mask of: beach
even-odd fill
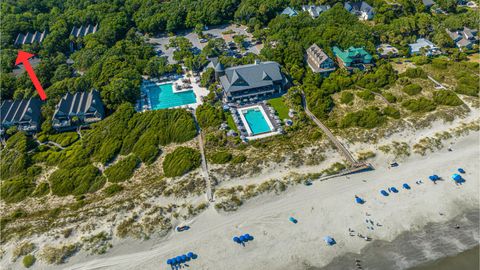
[[[418,238],[422,253],[432,249],[432,253],[424,253],[424,259],[413,263],[407,259],[417,254],[395,254],[395,264],[386,265],[384,269],[405,269],[424,262],[455,254],[473,247],[479,242],[478,224],[462,223],[455,232],[467,234],[471,241],[466,244],[457,239],[430,227],[449,223],[458,218],[463,221],[464,215],[474,212],[478,214],[479,194],[478,146],[479,142],[478,131],[456,140],[451,146],[454,150],[450,152],[445,149],[424,156],[414,155],[401,162],[399,167],[377,166],[373,171],[334,178],[324,181],[315,181],[312,186],[299,185],[288,189],[285,193],[263,195],[248,201],[233,213],[218,212],[210,208],[189,222],[190,230],[179,233],[173,231],[163,238],[140,241],[131,239],[115,241],[113,248],[105,255],[93,257],[82,253],[73,257],[64,265],[56,267],[62,269],[170,269],[165,260],[191,251],[197,254],[198,258],[189,262],[190,269],[338,269],[332,263],[341,256],[364,253],[380,243],[401,243],[400,238],[410,232],[424,234],[429,237],[445,235],[448,245],[437,249],[428,246],[428,242]],[[463,185],[457,185],[450,179],[460,166],[465,170]],[[232,238],[247,233],[255,238],[243,246],[233,242]],[[387,197],[382,196],[378,191],[394,186],[400,191]],[[436,184],[428,180],[428,175],[438,174],[443,179]],[[322,239],[326,236],[334,237],[336,244],[329,247]],[[355,194],[367,201],[362,205],[355,203]],[[370,243],[355,235],[359,233],[373,239]],[[403,182],[411,185],[411,190],[401,189]],[[289,216],[298,219],[298,224],[290,223]],[[354,236],[349,235],[349,227],[355,231]],[[367,225],[366,220],[371,220],[375,225]],[[364,269],[379,269],[364,265]],[[450,249],[452,253],[437,251]],[[416,185],[417,180],[423,180],[422,184]],[[354,268],[354,261],[349,264]]]

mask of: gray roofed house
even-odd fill
[[[414,55],[415,54],[421,54],[423,53],[427,56],[437,55],[441,53],[440,49],[434,44],[430,41],[424,38],[420,38],[418,39],[417,39],[416,43],[409,44],[410,50],[410,54]]]
[[[77,92],[73,94],[67,93],[60,101],[57,105],[52,121],[52,126],[57,130],[61,131],[74,129],[78,126],[84,124],[88,124],[99,121],[105,117],[103,104],[101,100],[99,92],[95,90],[88,92]]]
[[[288,15],[290,17],[297,16],[298,14],[298,12],[294,9],[290,7],[285,8],[282,12],[281,15]]]
[[[47,34],[47,32],[46,30],[42,32],[35,31],[34,33],[27,32],[26,34],[19,33],[14,43],[15,46],[20,46],[25,44],[42,43],[45,38]]]
[[[281,71],[279,64],[275,62],[265,62],[255,61],[254,64],[238,66],[225,69],[222,76],[220,76],[220,82],[224,91],[224,102],[248,102],[265,99],[283,93],[289,85],[288,80]]]
[[[70,35],[76,38],[83,37],[89,34],[97,32],[98,28],[98,23],[97,25],[93,25],[89,24],[85,26],[76,27],[74,26],[71,31]]]
[[[312,18],[316,18],[322,13],[330,9],[330,6],[328,5],[303,5],[302,8],[302,10],[308,12],[309,14]]]
[[[306,51],[307,55],[307,63],[314,73],[319,73],[326,76],[335,70],[335,64],[333,60],[316,44],[312,44]]]
[[[363,1],[361,2],[345,2],[344,7],[347,11],[356,16],[361,20],[368,20],[373,19],[374,15],[374,9],[367,3]]]
[[[432,0],[422,0],[423,5],[428,8],[434,5],[436,3]]]
[[[393,57],[398,56],[399,50],[389,44],[380,44],[376,49],[378,54],[383,58]]]
[[[457,47],[461,49],[465,48],[470,49],[472,48],[474,44],[478,43],[478,31],[475,29],[471,29],[467,27],[465,27],[461,30],[451,31],[447,29],[446,30],[447,33],[452,39],[455,43]]]
[[[0,134],[3,135],[7,129],[13,126],[17,126],[18,130],[24,131],[28,134],[34,133],[38,131],[40,127],[41,113],[41,101],[37,98],[29,98],[31,99],[13,100],[5,100],[1,103],[0,108],[0,119],[1,121]]]

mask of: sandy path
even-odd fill
[[[147,250],[142,250],[141,242],[133,244],[131,239],[117,244],[111,251],[102,257],[95,259],[78,255],[61,268],[72,269],[169,269],[165,262],[168,258],[192,251],[200,255],[197,260],[190,262],[190,269],[304,269],[306,265],[321,266],[326,264],[334,257],[347,252],[357,252],[368,243],[357,237],[350,237],[347,232],[348,227],[377,239],[392,240],[402,231],[420,228],[429,222],[442,222],[458,214],[466,208],[479,206],[479,162],[478,133],[473,133],[455,143],[454,152],[441,151],[425,157],[414,156],[395,169],[378,168],[374,171],[315,183],[311,187],[301,186],[295,187],[283,194],[262,196],[247,203],[236,212],[230,214],[218,213],[211,208],[192,221],[190,231],[170,234],[166,239]],[[467,172],[465,176],[466,182],[463,186],[455,186],[450,177],[461,165]],[[232,236],[248,233],[254,236],[255,240],[243,247],[232,242]],[[384,225],[372,231],[367,230],[365,223],[365,212],[371,213],[369,218]],[[378,191],[394,185],[401,191],[386,198],[381,196]],[[446,179],[436,185],[427,180],[428,175],[434,172]],[[334,237],[338,244],[332,247],[327,247],[322,239],[327,235]],[[364,198],[367,202],[363,205],[354,204],[354,194]],[[412,186],[412,191],[406,191],[400,188],[405,181]],[[290,214],[298,219],[299,223],[295,225],[287,221]],[[415,185],[417,179],[423,179],[424,185]],[[151,245],[146,243],[144,249]]]

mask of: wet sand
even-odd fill
[[[392,242],[380,241],[376,241],[362,249],[360,254],[349,253],[343,256],[335,258],[330,264],[325,267],[319,268],[306,268],[309,270],[365,269],[372,270],[408,269],[415,270],[449,270],[454,269],[471,270],[479,270],[478,253],[480,219],[480,209],[473,209],[463,214],[458,216],[445,223],[430,223],[421,230],[412,232],[404,232]],[[355,260],[359,260],[358,267]],[[458,224],[459,228],[455,228]]]

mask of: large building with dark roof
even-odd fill
[[[0,119],[1,121],[0,134],[3,135],[7,129],[15,125],[19,131],[25,131],[28,135],[36,132],[40,129],[41,113],[41,101],[37,98],[29,98],[31,99],[13,100],[5,100],[1,102],[0,109]]]
[[[27,44],[40,43],[38,44],[42,43],[45,38],[47,34],[47,33],[46,29],[44,32],[40,32],[36,31],[33,33],[27,32],[26,34],[20,33],[18,34],[16,39],[14,43],[15,46],[19,46]]]
[[[76,27],[74,26],[71,31],[70,35],[76,38],[83,37],[89,34],[93,34],[93,33],[97,32],[98,28],[98,24],[96,25],[89,24],[85,26]]]
[[[363,70],[373,65],[373,58],[364,48],[358,47],[350,47],[346,50],[342,50],[336,46],[331,49],[336,57],[340,67],[347,69],[348,71],[352,71],[356,68]]]
[[[73,94],[67,93],[60,101],[57,105],[52,121],[52,127],[59,131],[75,129],[78,126],[84,124],[88,124],[102,120],[105,115],[103,104],[101,100],[99,92],[95,90],[88,92],[77,92]]]
[[[344,8],[352,14],[356,16],[361,20],[369,20],[373,19],[374,15],[374,9],[367,3],[363,1],[361,2],[347,2],[344,4]]]
[[[225,102],[231,102],[246,103],[266,99],[273,96],[279,95],[285,91],[289,84],[288,80],[282,72],[278,63],[274,62],[265,62],[255,61],[255,63],[253,64],[238,66],[225,69],[218,65],[218,69],[215,69],[216,76],[219,77],[223,90],[224,96],[223,98]]]
[[[312,44],[306,51],[307,57],[306,55],[307,65],[311,68],[313,72],[326,76],[335,70],[335,62],[316,44]]]

